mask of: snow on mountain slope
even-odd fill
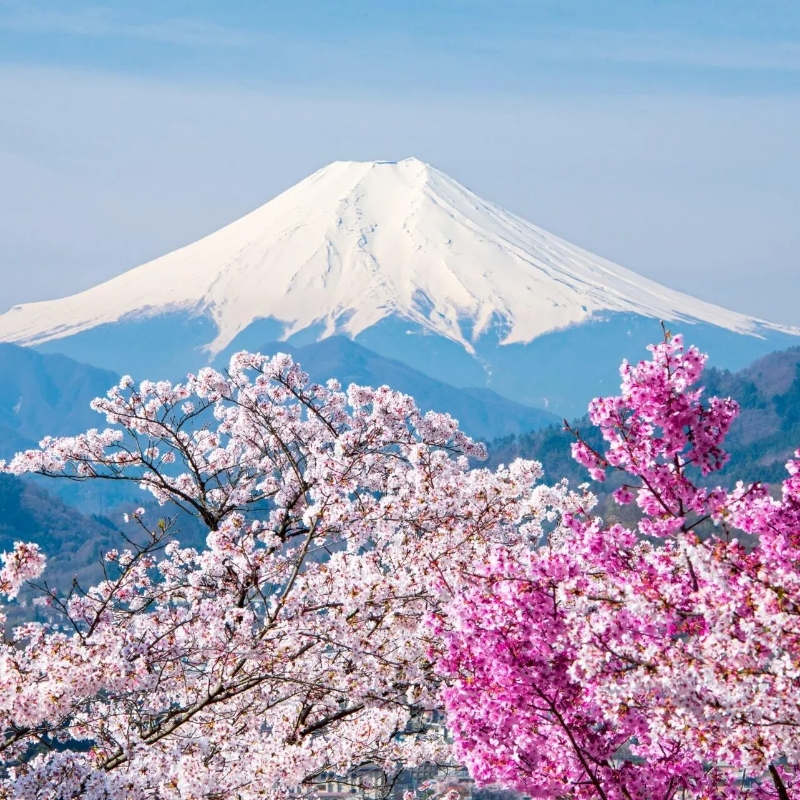
[[[702,321],[740,334],[759,335],[764,329],[800,335],[800,331],[757,320],[673,291],[581,249],[484,200],[431,166],[413,158],[398,162],[337,162],[325,167],[250,214],[200,240],[81,293],[58,300],[20,305],[0,316],[0,340],[31,344],[67,337],[105,323],[178,311],[212,318],[218,333],[206,346],[213,356],[256,319],[273,318],[283,323],[285,337],[312,326],[321,326],[324,336],[340,332],[355,336],[388,316],[398,316],[460,344],[469,351],[490,325],[501,321],[505,336],[501,344],[528,343],[545,333],[588,320],[603,312],[633,314],[657,319]]]

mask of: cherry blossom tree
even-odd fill
[[[684,348],[681,336],[667,337],[652,349],[652,359],[633,366],[623,362],[621,395],[592,401],[589,419],[600,428],[607,447],[600,453],[578,438],[572,453],[600,481],[612,470],[622,474],[624,484],[613,493],[619,504],[637,503],[642,521],[633,530],[592,517],[590,507],[571,514],[532,551],[495,545],[488,563],[479,563],[432,625],[445,642],[437,667],[450,685],[442,691],[457,753],[479,782],[499,784],[540,798],[601,798],[605,800],[668,800],[675,798],[794,797],[800,786],[800,451],[787,466],[789,475],[774,498],[762,484],[738,485],[731,491],[707,487],[709,475],[726,463],[722,442],[739,409],[731,399],[704,398],[698,384],[706,359],[694,348]]]
[[[181,547],[170,516],[149,524],[142,509],[127,520],[136,532],[122,549],[105,554],[104,581],[63,595],[42,585],[46,615],[10,630],[0,652],[0,798],[242,799],[311,794],[324,774],[350,775],[367,763],[392,774],[401,765],[450,761],[450,748],[436,719],[440,678],[433,670],[430,619],[495,545],[527,551],[564,512],[577,512],[582,501],[564,486],[532,488],[541,471],[536,463],[520,461],[494,472],[469,467],[468,459],[484,455],[446,415],[421,413],[410,398],[387,389],[312,385],[288,356],[265,357],[240,353],[225,374],[208,368],[181,384],[123,381],[93,405],[110,426],[74,437],[44,440],[40,448],[17,455],[5,470],[67,479],[130,482],[151,493],[159,503],[197,517],[209,532],[205,549]],[[0,591],[12,599],[25,581],[39,580],[46,561],[35,545],[20,544],[2,559]]]
[[[324,773],[352,776],[366,763],[393,773],[398,765],[449,760],[451,749],[433,715],[443,702],[457,755],[478,780],[544,798],[667,800],[674,798],[793,797],[798,785],[800,558],[800,453],[778,495],[759,484],[709,489],[709,477],[727,461],[722,443],[738,411],[732,400],[704,397],[699,385],[705,358],[669,335],[647,362],[623,366],[621,395],[592,402],[589,415],[607,444],[601,453],[577,438],[573,454],[600,481],[612,470],[623,477],[613,496],[621,505],[636,502],[641,520],[634,530],[593,517],[589,491],[537,485],[539,465],[521,460],[495,471],[469,468],[468,460],[483,454],[447,416],[420,413],[411,399],[386,389],[311,385],[291,359],[238,354],[226,374],[207,369],[181,385],[123,382],[94,405],[112,427],[70,438],[44,440],[40,449],[18,455],[6,469],[78,480],[131,481],[206,526],[207,546],[197,551],[177,544],[170,517],[148,526],[141,510],[129,520],[141,534],[105,556],[105,581],[64,595],[45,590],[48,619],[15,627],[0,653],[0,723],[3,758],[0,798],[256,798],[312,793]],[[21,543],[1,560],[0,591],[10,598],[45,569],[38,547]]]

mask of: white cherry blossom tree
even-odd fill
[[[471,469],[467,460],[484,454],[446,415],[421,413],[410,398],[387,389],[312,385],[289,356],[264,357],[240,352],[225,374],[208,368],[181,384],[143,382],[138,388],[129,377],[92,405],[110,426],[74,437],[43,440],[41,448],[18,455],[5,470],[73,479],[134,482],[162,503],[197,517],[209,532],[205,549],[183,548],[168,516],[150,525],[141,511],[129,521],[144,533],[105,557],[103,582],[65,595],[47,590],[48,621],[26,623],[9,632],[0,652],[0,798],[241,799],[285,796],[311,791],[324,773],[347,774],[368,763],[393,773],[399,766],[449,760],[449,747],[432,721],[439,705],[439,680],[432,667],[431,626],[443,601],[496,546],[530,549],[542,535],[542,525],[559,525],[559,513],[587,505],[563,486],[532,488],[541,471],[536,463],[520,461],[499,470]],[[0,590],[10,597],[45,567],[36,545],[20,545],[4,558]]]

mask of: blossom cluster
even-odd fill
[[[0,594],[12,599],[17,596],[21,587],[27,582],[39,577],[45,568],[46,560],[37,544],[31,543],[16,542],[12,553],[0,553],[0,559],[4,565],[0,569]]]
[[[485,455],[447,415],[420,412],[411,398],[386,388],[312,384],[290,357],[239,353],[226,372],[205,369],[181,384],[123,381],[93,405],[109,426],[73,437],[44,439],[39,449],[19,454],[3,469],[62,478],[130,482],[151,493],[159,503],[198,518],[208,531],[205,549],[181,547],[169,518],[148,526],[142,508],[129,519],[146,538],[128,536],[128,548],[105,555],[105,580],[90,588],[44,595],[50,616],[18,626],[0,648],[0,798],[167,800],[284,797],[313,792],[321,775],[347,775],[366,762],[391,771],[401,764],[450,761],[450,746],[435,723],[441,679],[433,669],[429,621],[497,545],[526,551],[586,500],[562,485],[533,488],[542,471],[536,463],[520,461],[494,471],[470,468],[469,459]],[[35,547],[24,544],[5,558],[0,587],[8,597],[44,566]]]
[[[706,478],[727,461],[722,443],[739,409],[731,399],[705,398],[699,385],[705,360],[695,348],[685,348],[679,335],[650,349],[653,357],[636,365],[623,363],[620,396],[594,400],[589,417],[602,433],[606,448],[597,452],[579,438],[572,451],[598,480],[614,469],[625,481],[614,495],[621,505],[636,501],[640,520],[634,529],[593,517],[589,509],[566,513],[561,534],[533,552],[499,545],[435,620],[434,628],[445,640],[437,666],[449,685],[442,691],[458,755],[481,783],[498,783],[536,797],[617,800],[670,800],[676,798],[792,797],[798,789],[800,710],[800,452],[791,463],[779,497],[773,497],[762,484],[738,485],[731,491],[708,487]]]

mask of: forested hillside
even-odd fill
[[[72,435],[91,427],[102,426],[104,420],[89,408],[90,400],[103,394],[119,380],[119,376],[112,372],[81,363],[60,354],[42,354],[32,349],[0,342],[0,457],[7,458],[19,450],[32,447],[45,435]]]
[[[711,367],[705,371],[704,382],[706,396],[730,396],[740,404],[741,412],[731,430],[727,443],[731,458],[722,472],[715,474],[715,479],[730,486],[738,480],[779,482],[785,475],[784,465],[793,452],[800,446],[800,346],[768,355],[736,373]],[[489,447],[489,461],[492,466],[510,461],[517,457],[531,458],[541,461],[545,469],[545,480],[554,480],[566,475],[572,484],[589,480],[586,471],[571,459],[570,448],[575,436],[561,425],[517,436],[509,436],[493,441]],[[592,446],[600,447],[600,437],[585,417],[570,423]]]
[[[106,518],[84,515],[32,481],[0,473],[0,552],[6,553],[12,551],[16,542],[25,541],[39,543],[49,562],[40,582],[67,592],[74,581],[87,588],[102,579],[101,554],[119,546],[121,538],[114,524]],[[12,623],[22,618],[23,609],[16,605],[4,609]],[[39,593],[25,587],[21,596],[25,603]]]

